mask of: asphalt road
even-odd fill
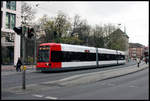
[[[31,84],[37,84],[41,82],[52,81],[65,78],[66,77],[67,77],[79,74],[89,73],[99,71],[103,71],[111,69],[120,68],[124,68],[128,66],[134,65],[136,63],[134,62],[130,62],[124,65],[114,66],[102,68],[92,69],[87,69],[79,70],[71,71],[55,72],[50,72],[46,73],[38,72],[34,69],[35,70],[31,69],[26,71],[26,85]],[[1,85],[2,89],[18,86],[21,86],[22,84],[22,72],[16,72],[15,70],[13,71],[8,71],[2,72],[1,81],[2,87]]]
[[[100,81],[95,83],[91,83],[86,85],[82,85],[70,87],[61,87],[59,88],[57,87],[50,90],[34,94],[31,95],[35,97],[36,97],[40,99],[48,99],[45,97],[51,97],[57,99],[77,99],[75,100],[85,99],[89,100],[90,99],[101,99],[117,100],[121,99],[126,100],[145,100],[149,98],[149,94],[148,69],[145,69],[145,70],[135,73],[119,77],[111,79]],[[36,96],[34,95],[40,95],[43,97]]]
[[[127,75],[114,78],[100,81],[93,83],[81,85],[74,86],[70,87],[66,86],[53,86],[49,85],[49,89],[45,89],[44,91],[37,91],[30,93],[18,93],[2,92],[2,98],[5,99],[41,99],[45,100],[50,99],[90,99],[101,99],[99,100],[108,99],[115,99],[132,100],[130,99],[139,100],[148,100],[149,96],[149,78],[148,73],[149,68],[133,73]],[[63,73],[52,73],[53,77],[55,78],[56,75],[65,75],[65,73],[71,73],[68,75],[74,74],[74,72],[61,72]],[[46,73],[47,74],[40,73],[41,74],[40,76],[45,75],[47,75],[43,77],[52,77]],[[34,81],[35,76],[31,78]],[[84,70],[80,72],[81,73],[84,73],[82,72],[87,70]],[[74,71],[77,73],[79,73],[79,72],[80,71]],[[90,69],[89,71],[93,70],[94,69]],[[31,74],[33,73],[32,71]]]

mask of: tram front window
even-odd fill
[[[46,48],[40,47],[38,52],[38,56],[37,60],[38,58],[37,62],[49,62],[49,57],[50,51],[49,53],[49,48]]]

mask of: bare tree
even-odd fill
[[[80,16],[76,14],[73,19],[74,20],[72,24],[72,31],[71,36],[72,36],[76,33],[78,33],[82,24],[82,21],[80,20]]]
[[[27,23],[31,22],[35,17],[36,12],[34,8],[33,10],[33,7],[27,3],[26,2],[22,2],[21,9],[21,13],[23,18],[24,16],[24,19],[26,22]]]

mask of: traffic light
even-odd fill
[[[27,37],[31,39],[34,35],[34,29],[32,28],[28,28],[28,30]]]
[[[14,27],[13,30],[19,35],[23,34],[22,33],[22,27]]]

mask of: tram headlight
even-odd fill
[[[50,63],[46,63],[46,66],[50,65],[48,64]]]

